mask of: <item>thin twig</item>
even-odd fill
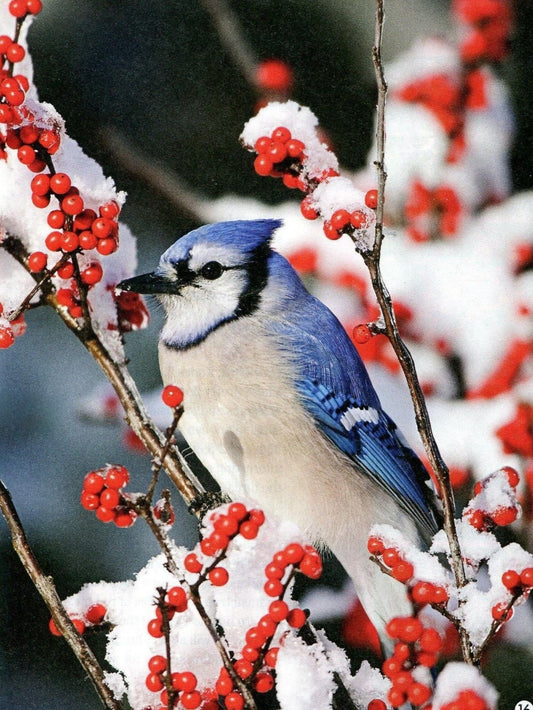
[[[11,535],[13,547],[35,587],[47,606],[57,627],[71,648],[80,663],[90,678],[103,704],[111,710],[123,710],[123,705],[115,698],[105,682],[103,671],[92,651],[82,636],[78,633],[61,601],[52,578],[44,574],[29,544],[9,491],[0,480],[0,510],[8,525]]]
[[[395,317],[391,298],[382,277],[380,265],[381,248],[383,239],[383,222],[386,176],[385,165],[385,110],[387,91],[381,50],[383,36],[384,14],[384,0],[377,0],[375,39],[372,55],[378,88],[377,121],[376,135],[377,155],[375,163],[378,177],[378,201],[376,211],[375,242],[372,250],[361,254],[368,269],[374,291],[384,319],[386,332],[404,373],[413,403],[417,428],[433,470],[437,479],[444,512],[444,528],[450,545],[452,570],[458,587],[463,587],[467,582],[461,551],[455,524],[455,505],[448,469],[441,455],[434,436],[425,399],[411,354],[400,335]],[[474,663],[471,647],[467,631],[461,627],[460,632],[461,645],[464,661],[470,664]]]

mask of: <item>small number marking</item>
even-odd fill
[[[533,703],[530,702],[526,700],[520,700],[522,701],[517,702],[514,710],[533,710]]]

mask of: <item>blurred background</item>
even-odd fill
[[[257,96],[219,38],[206,4],[198,0],[89,0],[44,0],[44,10],[35,20],[28,36],[40,99],[52,103],[65,119],[67,130],[129,196],[121,216],[137,237],[140,271],[151,269],[162,251],[196,223],[118,162],[105,139],[105,131],[116,130],[144,155],[179,175],[193,189],[212,199],[232,192],[273,203],[294,197],[276,181],[261,179],[251,169],[252,158],[237,142],[243,126],[253,113]],[[41,310],[27,314],[28,332],[0,356],[0,475],[11,491],[31,543],[47,574],[53,575],[62,597],[74,593],[86,581],[126,579],[158,551],[142,523],[127,531],[104,526],[77,504],[84,473],[107,462],[126,464],[131,471],[131,490],[143,490],[149,479],[149,459],[125,446],[123,430],[79,418],[80,401],[104,383],[98,368],[52,313]],[[293,99],[311,107],[328,133],[342,164],[355,170],[364,164],[371,140],[375,100],[371,49],[374,31],[374,4],[367,1],[252,0],[229,3],[245,40],[259,59],[283,58],[294,70]],[[0,708],[51,709],[99,707],[98,699],[66,645],[48,634],[48,613],[12,551],[5,526],[0,522]],[[513,51],[501,70],[512,94],[516,118],[516,138],[512,162],[515,189],[532,187],[532,1],[516,2],[517,20]],[[450,32],[449,3],[435,0],[403,0],[388,3],[384,58],[392,58],[417,36]],[[126,338],[131,367],[141,392],[160,386],[155,347],[161,315],[152,307],[152,326]],[[196,542],[195,524],[175,498],[177,517],[175,538],[187,544]],[[520,659],[507,663],[510,684],[522,683],[523,670]],[[339,586],[338,571],[333,564],[327,578]]]

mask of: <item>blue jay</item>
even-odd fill
[[[162,256],[156,271],[122,281],[117,288],[156,295],[167,312],[159,343],[159,360],[163,383],[180,385],[186,395],[179,429],[198,457],[230,496],[252,498],[275,517],[292,520],[315,541],[333,551],[352,579],[358,596],[384,642],[384,626],[392,616],[409,614],[411,610],[403,585],[382,573],[369,559],[365,541],[374,523],[389,523],[419,545],[436,531],[438,517],[424,468],[382,407],[361,359],[339,321],[327,307],[309,293],[287,260],[271,248],[270,242],[279,220],[228,221],[203,226],[178,239]]]

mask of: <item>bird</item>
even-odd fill
[[[366,544],[371,526],[386,523],[398,528],[414,544],[425,546],[440,526],[436,495],[429,484],[427,471],[381,404],[357,349],[332,311],[308,291],[287,259],[271,247],[273,236],[282,223],[274,219],[227,221],[204,225],[181,237],[164,252],[155,271],[123,280],[117,288],[158,297],[166,316],[159,338],[159,364],[163,383],[177,385],[184,391],[184,409],[178,425],[185,440],[225,493],[234,499],[252,499],[276,519],[293,521],[314,543],[333,552],[351,578],[360,601],[386,648],[391,646],[384,629],[391,618],[413,613],[404,585],[382,572],[370,558]]]

